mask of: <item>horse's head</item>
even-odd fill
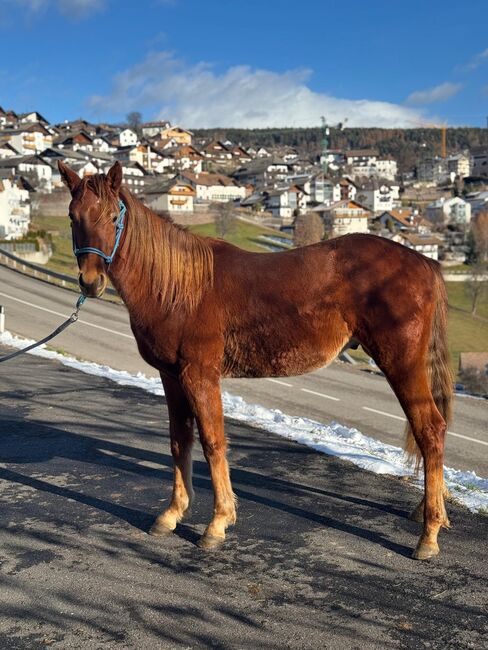
[[[116,247],[116,241],[120,219],[119,192],[122,180],[122,169],[119,162],[115,163],[106,175],[97,175],[81,179],[76,172],[60,161],[58,165],[62,180],[71,192],[72,199],[69,208],[69,214],[73,236],[73,247],[78,263],[80,288],[85,295],[91,297],[100,297],[104,292],[107,285],[107,273],[111,255]]]

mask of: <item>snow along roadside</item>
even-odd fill
[[[403,476],[413,475],[412,469],[406,466],[403,449],[382,442],[364,435],[357,430],[334,422],[327,425],[306,418],[289,416],[280,411],[245,402],[243,398],[224,392],[223,397],[224,412],[226,416],[268,431],[312,448],[317,451],[345,459],[364,469],[380,474]],[[107,366],[80,360],[40,347],[28,353],[45,358],[58,360],[64,365],[89,374],[109,379],[121,385],[137,387],[155,395],[165,395],[159,378],[149,378],[141,373],[135,375],[128,372],[115,370]],[[445,467],[445,477],[447,485],[453,496],[473,512],[488,512],[488,479],[478,477],[475,472],[458,470]],[[29,345],[32,341],[14,336],[7,331],[0,335],[0,344],[20,349]]]

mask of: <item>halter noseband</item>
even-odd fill
[[[77,249],[73,233],[73,251],[75,256],[78,257],[83,254],[90,253],[96,254],[103,258],[107,265],[111,264],[113,260],[120,243],[122,232],[124,228],[124,221],[127,208],[126,207],[122,200],[119,199],[119,214],[115,226],[115,243],[111,254],[107,255],[99,249],[94,247],[86,247],[78,248]]]

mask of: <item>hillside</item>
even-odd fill
[[[397,160],[401,174],[413,170],[418,159],[428,155],[440,155],[441,131],[437,128],[399,129],[365,128],[347,128],[341,131],[337,129],[331,129],[330,140],[330,149],[348,149],[375,148],[383,156],[391,156]],[[303,156],[315,157],[321,150],[323,133],[321,127],[315,128],[277,128],[255,129],[194,129],[195,138],[209,138],[228,139],[247,147],[268,147],[287,146],[297,148]],[[447,151],[454,152],[482,145],[488,145],[488,129],[465,127],[447,129]]]

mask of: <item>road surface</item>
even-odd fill
[[[326,423],[332,420],[355,427],[365,434],[398,446],[402,446],[405,423],[403,412],[384,377],[361,371],[341,363],[334,363],[330,367],[299,377],[278,379],[224,380],[224,389],[240,395],[248,401],[272,408],[277,408],[288,414],[304,416]],[[82,310],[79,322],[51,342],[53,348],[87,360],[95,361],[119,369],[153,375],[158,374],[140,358],[129,325],[127,312],[123,306],[98,300],[88,300]],[[22,336],[37,339],[51,331],[72,311],[76,296],[73,292],[38,281],[0,266],[0,303],[7,308],[7,329]],[[446,464],[457,469],[473,470],[481,476],[488,476],[488,404],[486,400],[459,396],[455,398],[454,417],[450,427],[446,449]]]
[[[460,650],[485,648],[488,635],[488,565],[486,561],[487,519],[450,504],[448,508],[453,530],[440,532],[441,556],[426,564],[409,559],[420,528],[405,517],[421,494],[404,480],[375,475],[267,432],[228,421],[231,475],[239,502],[238,519],[222,549],[208,553],[194,544],[212,513],[212,496],[208,472],[198,444],[195,448],[194,479],[196,498],[192,515],[170,537],[154,538],[145,534],[156,514],[167,504],[172,482],[166,407],[162,398],[94,376],[89,376],[46,359],[25,355],[0,373],[1,414],[0,433],[0,647],[11,650],[75,649],[80,650],[166,650],[202,648],[278,650]]]

